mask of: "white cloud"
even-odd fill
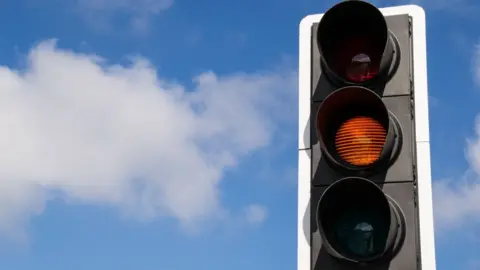
[[[148,30],[149,24],[151,17],[157,15],[161,12],[166,10],[173,5],[173,0],[75,0],[84,13],[86,14],[90,21],[101,22],[101,24],[107,24],[104,20],[113,16],[122,15],[126,15],[130,20],[131,25],[135,30],[143,32]]]
[[[476,222],[480,221],[480,183],[478,180],[478,176],[473,176],[474,178],[469,173],[467,178],[463,178],[452,180],[446,180],[434,182],[434,186],[433,190],[434,196],[435,224],[437,229],[444,230],[458,229],[465,225],[468,222]]]
[[[480,223],[480,114],[475,124],[475,136],[467,141],[466,154],[470,169],[462,176],[457,179],[434,182],[434,206],[436,222],[436,226],[441,229],[457,229],[468,222],[472,222],[475,224]],[[474,79],[480,85],[480,46],[477,45],[474,57]]]
[[[131,12],[146,13],[157,13],[163,10],[169,8],[173,4],[173,0],[78,0],[79,4],[88,8],[95,10],[107,11],[114,10],[130,10]]]
[[[480,87],[480,43],[475,46],[474,56],[473,59],[474,63],[473,67],[474,75],[474,80],[478,87]]]
[[[155,71],[146,60],[135,60],[131,66],[108,65],[106,61],[96,56],[78,54],[56,48],[54,41],[46,41],[31,49],[27,69],[20,71],[0,66],[0,211],[0,232],[15,230],[33,214],[41,213],[48,197],[58,193],[66,200],[78,203],[107,205],[121,210],[124,214],[144,218],[153,218],[166,215],[176,217],[184,226],[217,215],[222,209],[219,199],[219,184],[226,169],[235,165],[241,157],[268,145],[279,119],[296,113],[283,106],[295,100],[296,74],[290,71],[258,74],[236,74],[228,76],[217,76],[214,72],[203,73],[194,79],[195,87],[191,90],[158,78]],[[260,219],[258,209],[254,207],[249,218]]]
[[[258,225],[262,223],[266,220],[267,216],[267,208],[261,205],[256,204],[252,204],[245,208],[245,216],[246,220],[250,225],[254,225],[254,226]]]

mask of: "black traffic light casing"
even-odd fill
[[[352,0],[339,3],[327,11],[320,21],[311,25],[310,78],[310,125],[306,148],[310,152],[311,170],[309,219],[310,269],[341,270],[357,269],[382,270],[414,270],[421,269],[418,205],[415,129],[412,23],[411,17],[407,14],[383,16],[374,6],[364,2]],[[333,141],[341,123],[357,113],[376,118],[385,130],[385,146],[379,155],[383,157],[374,164],[353,166],[339,156],[339,149]],[[351,240],[352,235],[342,235],[335,220],[340,219],[342,211],[352,210],[346,220],[362,213],[369,206],[378,218],[371,219],[373,225],[387,229],[378,234],[384,238],[371,245],[378,248],[368,256],[365,250],[375,249],[363,247],[364,254],[355,253],[355,247],[347,248],[338,242]],[[370,54],[370,69],[375,76],[371,76],[363,69],[344,67],[357,60],[362,66],[362,59],[353,60],[355,52],[364,51]],[[348,33],[352,33],[356,37],[349,41]],[[387,28],[378,27],[385,23]]]

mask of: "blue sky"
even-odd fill
[[[0,5],[0,131],[0,207],[0,269],[17,270],[90,270],[277,269],[296,269],[297,60],[298,56],[298,24],[305,15],[322,12],[335,1],[289,0],[272,1],[92,0],[3,1]],[[437,259],[438,269],[479,269],[480,222],[480,123],[478,119],[480,96],[479,2],[475,0],[423,0],[420,4],[426,9],[432,155]],[[377,0],[379,7],[410,2]]]

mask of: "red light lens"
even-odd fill
[[[338,48],[335,52],[334,62],[332,67],[334,71],[336,71],[338,75],[353,82],[364,82],[373,78],[377,75],[380,67],[380,60],[382,56],[383,48],[377,48],[374,38],[368,37],[350,37],[345,39],[340,43]]]
[[[383,14],[374,6],[364,1],[342,1],[327,11],[322,18],[317,29],[317,44],[324,63],[339,79],[355,83],[362,83],[371,80],[380,73],[386,72],[388,67],[391,63],[391,58],[393,54],[392,44],[390,44],[389,30]]]

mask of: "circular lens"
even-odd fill
[[[387,132],[380,122],[371,117],[361,116],[356,116],[342,123],[336,133],[335,140],[335,145],[338,155],[346,162],[355,166],[367,166],[377,161],[380,156],[387,137]]]
[[[346,256],[352,256],[358,258],[369,258],[381,253],[384,251],[389,232],[389,224],[388,220],[381,216],[373,209],[355,209],[353,208],[348,211],[343,212],[333,224],[334,232],[339,251],[341,249]]]
[[[375,77],[379,71],[380,65],[379,59],[373,61],[372,57],[375,56],[377,59],[379,54],[381,56],[382,50],[375,47],[370,41],[374,39],[370,37],[364,37],[360,38],[356,37],[349,37],[349,39],[343,41],[336,52],[336,62],[332,63],[332,68],[337,71],[337,74],[353,82],[364,82]]]
[[[317,29],[317,42],[323,62],[339,80],[355,83],[363,83],[371,80],[380,74],[388,70],[391,64],[393,53],[393,48],[390,43],[388,26],[383,15],[375,6],[363,1],[342,1],[327,11],[322,18]]]
[[[366,179],[357,177],[350,177],[341,179],[328,187],[324,192],[318,203],[317,214],[317,222],[323,241],[325,241],[328,253],[338,258],[356,261],[361,261],[366,262],[374,260],[384,255],[392,246],[392,240],[397,234],[399,226],[395,210],[387,197],[378,185]]]
[[[369,56],[363,53],[359,53],[352,58],[350,64],[347,68],[346,73],[347,78],[352,81],[361,82],[365,81],[374,77],[376,73],[376,71],[372,69],[371,64],[371,60]]]

